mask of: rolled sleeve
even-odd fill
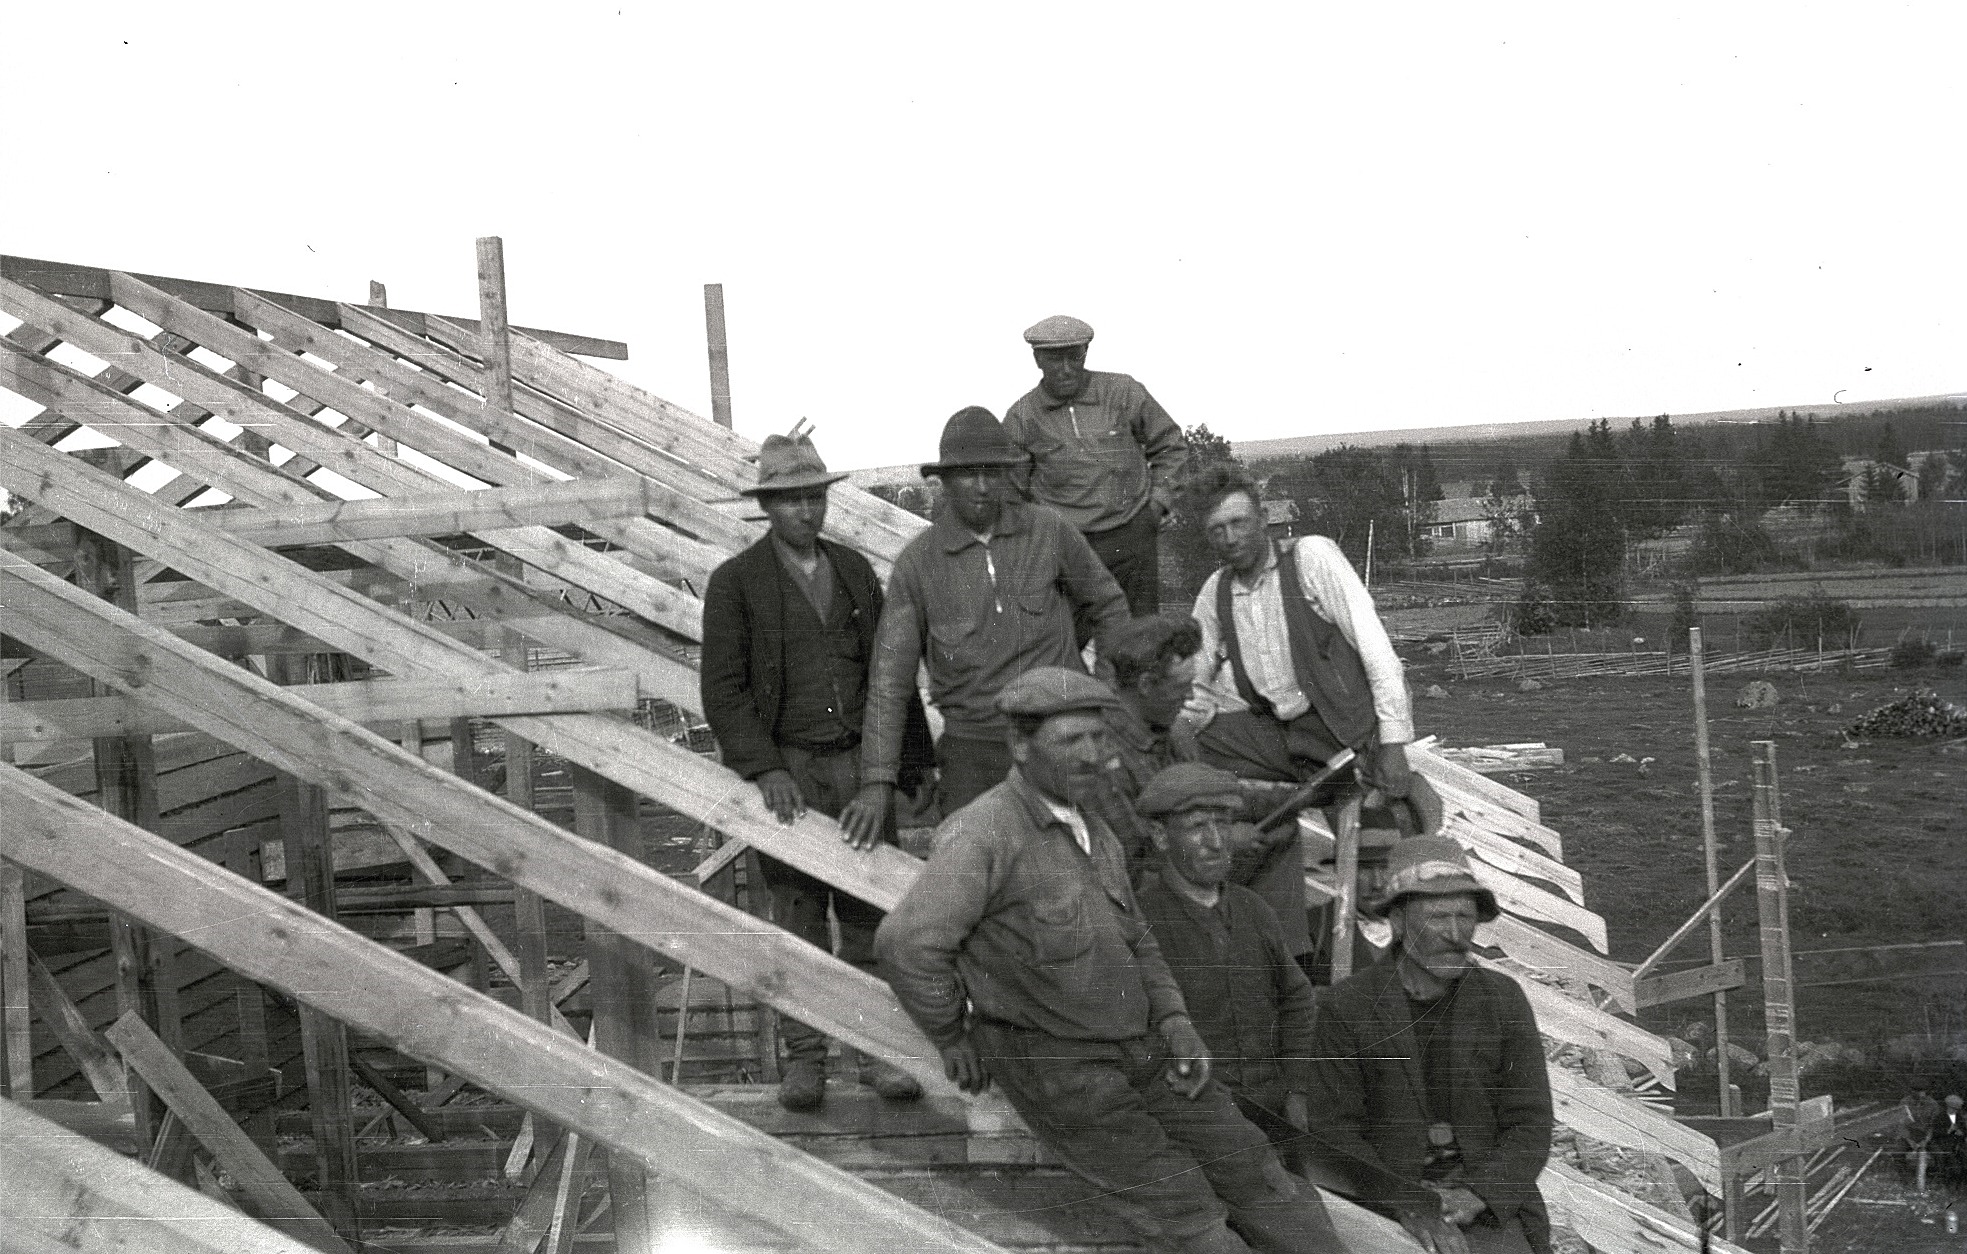
[[[1305,536],[1298,541],[1296,551],[1300,580],[1307,594],[1357,651],[1369,682],[1382,744],[1405,744],[1415,739],[1411,703],[1403,666],[1390,641],[1369,592],[1335,542],[1324,536]]]

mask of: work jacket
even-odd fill
[[[915,690],[918,663],[926,659],[931,699],[945,719],[945,734],[972,739],[1000,739],[1005,733],[1005,720],[994,708],[995,697],[1007,682],[1030,669],[1049,665],[1084,670],[1074,631],[1074,609],[1083,609],[1101,635],[1128,620],[1124,594],[1081,535],[1047,508],[1006,501],[987,544],[962,526],[945,503],[928,529],[911,539],[894,564],[878,634],[870,679],[863,739],[862,782],[896,781],[906,696]]]
[[[727,767],[748,779],[785,766],[773,735],[781,717],[786,690],[786,594],[790,589],[769,534],[714,569],[704,599],[700,687],[705,712]],[[851,601],[850,623],[860,642],[863,659],[872,658],[876,631],[884,606],[883,591],[868,561],[858,552],[823,538],[818,542]],[[933,747],[919,698],[911,691],[901,695],[902,725],[896,752],[898,762],[926,770],[933,762]]]
[[[1033,457],[1032,497],[1057,511],[1082,532],[1106,531],[1126,524],[1153,498],[1165,508],[1172,507],[1176,483],[1187,459],[1186,441],[1179,427],[1138,381],[1124,374],[1091,372],[1086,389],[1071,401],[1059,402],[1039,387],[1014,402],[1005,414],[1005,427],[1012,441]]]
[[[877,931],[876,950],[882,973],[911,1017],[940,1049],[956,1042],[966,1034],[966,1001],[985,1019],[1066,1039],[1121,1042],[1145,1036],[1184,1008],[1182,995],[1133,896],[1119,844],[1095,814],[1085,814],[1092,852],[1087,854],[1019,769],[942,823],[927,865]]]

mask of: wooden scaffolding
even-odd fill
[[[83,267],[0,257],[0,387],[40,409],[0,435],[0,486],[27,505],[0,530],[9,704],[0,708],[0,945],[7,1086],[0,1174],[50,1249],[104,1248],[146,1222],[154,1249],[386,1248],[364,1191],[360,1124],[396,1116],[435,1144],[459,1124],[444,1104],[470,1086],[517,1109],[502,1168],[527,1185],[496,1247],[646,1249],[675,1228],[717,1235],[721,1248],[907,1249],[1128,1248],[1066,1207],[1050,1220],[987,1201],[991,1189],[846,1170],[816,1151],[818,1132],[694,1081],[772,1079],[771,1011],[792,1015],[919,1078],[934,1142],[972,1165],[1044,1162],[1007,1108],[959,1095],[883,983],[772,926],[744,874],[762,851],[883,908],[900,898],[922,863],[897,847],[855,854],[817,813],[784,826],[707,750],[694,669],[708,572],[763,533],[738,493],[755,479],[752,444],[581,359],[626,356],[618,343],[508,326],[498,250],[481,248],[481,319],[469,320]],[[1560,1120],[1578,1136],[1676,1163],[1719,1193],[1720,1151],[1662,1106],[1674,1076],[1666,1042],[1631,1022],[1636,993],[1535,802],[1419,747],[1411,756],[1449,803],[1449,826],[1507,912],[1480,936],[1529,994],[1544,1034],[1574,1065],[1552,1067]],[[1606,1252],[1708,1248],[1683,1208],[1630,1194],[1555,1159],[1542,1181],[1557,1220]],[[833,490],[827,533],[886,569],[922,521],[844,483]],[[1353,1249],[1404,1248],[1385,1220],[1333,1199]],[[647,835],[653,806],[672,837],[667,871]],[[274,1226],[244,1242],[240,1218],[220,1197]],[[280,1144],[301,1104],[310,1146]],[[718,1049],[690,1026],[721,1011]],[[386,1105],[354,1108],[356,1085]]]

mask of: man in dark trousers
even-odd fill
[[[1162,954],[1181,989],[1187,1009],[1211,1055],[1216,1076],[1229,1089],[1242,1113],[1270,1136],[1287,1163],[1295,1165],[1300,1137],[1309,1127],[1307,1106],[1315,1014],[1312,987],[1288,947],[1276,916],[1260,896],[1229,880],[1237,821],[1245,800],[1236,777],[1203,764],[1183,763],[1162,770],[1149,781],[1134,805],[1147,824],[1159,864],[1142,882],[1138,898]]]
[[[729,768],[757,784],[768,808],[785,824],[810,807],[836,819],[858,790],[868,670],[885,598],[869,562],[856,551],[822,538],[829,485],[847,476],[828,472],[809,440],[772,435],[760,449],[758,483],[750,491],[769,520],[768,535],[713,571],[705,593],[701,689],[705,713]],[[829,902],[839,920],[842,960],[873,970],[872,942],[881,912],[798,869],[760,854],[778,925],[809,942],[830,950]],[[828,1042],[813,1028],[788,1018],[780,1020],[788,1059],[778,1097],[788,1109],[812,1109],[823,1101]],[[932,754],[924,711],[911,692],[900,704],[897,773],[920,779],[930,769]],[[859,1078],[889,1099],[919,1098],[920,1086],[900,1070],[856,1054]],[[857,847],[896,839],[891,822],[867,833]]]
[[[1363,912],[1390,922],[1394,941],[1386,958],[1332,987],[1320,1003],[1310,1101],[1322,1140],[1349,1157],[1331,1157],[1325,1165],[1355,1182],[1360,1200],[1394,1214],[1423,1243],[1442,1254],[1549,1254],[1549,1218],[1536,1183],[1549,1154],[1554,1110],[1541,1039],[1528,999],[1510,976],[1477,967],[1471,954],[1474,928],[1499,914],[1494,896],[1474,879],[1461,847],[1448,837],[1422,836],[1401,841],[1390,851],[1382,890]],[[1364,1180],[1359,1162],[1383,1167],[1410,1185]]]
[[[1260,490],[1244,469],[1231,463],[1201,467],[1188,483],[1185,512],[1195,518],[1223,566],[1206,580],[1193,605],[1203,651],[1186,720],[1194,728],[1200,759],[1252,780],[1287,782],[1308,778],[1345,748],[1358,754],[1358,779],[1369,791],[1368,802],[1388,812],[1384,825],[1422,833],[1438,827],[1441,805],[1426,782],[1412,773],[1404,753],[1415,732],[1403,669],[1366,588],[1334,541],[1319,535],[1274,545],[1267,531]],[[1277,893],[1260,889],[1284,922],[1298,954],[1311,948],[1303,916],[1302,838],[1295,823],[1282,829],[1273,856]]]
[[[1104,684],[1078,670],[1046,666],[1025,673],[998,693],[1016,766],[1007,779],[943,821],[928,864],[876,936],[883,971],[904,1008],[942,1054],[947,1074],[966,1091],[980,1092],[994,1080],[1036,1135],[1154,1250],[1202,1254],[1338,1251],[1336,1236],[1317,1194],[1283,1172],[1264,1134],[1241,1116],[1223,1085],[1212,1080],[1208,1054],[1127,882],[1124,858],[1110,830],[1081,800],[1103,773],[1112,750],[1102,715],[1114,700]]]
[[[930,526],[911,540],[895,561],[876,645],[864,726],[861,790],[842,816],[843,825],[859,836],[887,821],[899,768],[906,702],[916,691],[917,664],[926,662],[931,698],[945,721],[937,752],[942,812],[949,815],[1004,778],[1011,766],[1005,719],[993,702],[1006,683],[1035,666],[1083,668],[1074,631],[1075,615],[1104,634],[1127,621],[1125,597],[1078,532],[1049,510],[1010,498],[1006,471],[1026,461],[989,410],[971,406],[950,417],[943,431],[938,461],[922,466],[922,476],[941,476],[945,497]]]
[[[1928,1147],[1939,1184],[1952,1198],[1967,1189],[1967,1114],[1963,1114],[1963,1100],[1961,1094],[1953,1093],[1946,1096],[1943,1107],[1931,1121]]]
[[[1087,370],[1084,364],[1094,329],[1080,319],[1057,314],[1023,332],[1041,372],[1041,383],[1009,407],[1004,422],[1013,442],[1031,455],[1033,467],[1030,489],[1033,499],[1056,510],[1081,532],[1123,589],[1132,614],[1153,614],[1159,609],[1158,532],[1174,504],[1175,486],[1187,459],[1186,441],[1178,426],[1139,382],[1128,375]]]

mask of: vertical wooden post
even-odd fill
[[[1697,780],[1708,895],[1711,899],[1720,888],[1717,835],[1715,826],[1709,733],[1704,676],[1704,640],[1700,627],[1689,628],[1689,660],[1692,683]],[[1734,1116],[1730,1074],[1731,1066],[1727,1051],[1729,1036],[1726,990],[1714,993],[1714,1004],[1718,1091],[1718,1113],[1723,1117]],[[1724,961],[1724,940],[1720,905],[1708,914],[1711,960],[1716,966]]]
[[[1798,1129],[1800,1097],[1795,1044],[1795,1005],[1787,911],[1784,855],[1774,741],[1754,741],[1754,828],[1756,844],[1756,882],[1763,970],[1764,1011],[1768,1050],[1769,1102],[1775,1131]],[[1800,1155],[1778,1160],[1772,1168],[1778,1203],[1779,1248],[1782,1254],[1808,1254],[1805,1166]]]
[[[168,953],[172,943],[168,939],[154,947],[147,931],[121,912],[110,911],[109,924],[118,1015],[134,1012],[157,1025],[160,1036],[175,1049],[183,1046],[174,972],[168,964],[158,970],[153,951]],[[153,745],[149,735],[98,738],[92,743],[97,803],[106,812],[154,832],[161,826]],[[73,551],[77,585],[135,615],[138,611],[134,558],[128,549],[78,527]],[[141,1077],[129,1067],[124,1068],[138,1141],[148,1148],[155,1133],[158,1114]],[[121,455],[112,450],[101,457],[111,469],[121,471]],[[114,690],[98,682],[90,685],[95,696],[111,695]]]
[[[388,303],[386,285],[380,281],[374,280],[368,280],[368,306],[386,308]]]
[[[482,355],[485,369],[487,406],[508,414],[513,409],[510,343],[502,239],[494,236],[479,238],[476,242],[480,304]]]
[[[242,975],[234,975],[233,980],[239,1039],[239,1052],[251,1075],[257,1077],[266,1075],[271,1065],[264,992],[258,983]],[[226,835],[225,863],[230,870],[258,886],[264,885],[258,841],[248,830],[234,830]],[[260,1148],[271,1155],[277,1152],[275,1121],[271,1108],[263,1106],[247,1118],[245,1125],[248,1133]]]
[[[360,1242],[359,1191],[346,1028],[338,1020],[302,1004],[299,1008],[303,1053],[321,1193],[331,1221],[351,1239]],[[336,918],[334,864],[327,798],[323,790],[288,774],[278,776],[280,823],[284,847],[288,894],[327,919]],[[268,657],[270,677],[284,686],[296,680],[294,657],[282,655]]]
[[[720,426],[731,428],[733,424],[731,405],[729,369],[723,288],[720,282],[704,285],[704,297],[713,420]]]
[[[596,1048],[608,1056],[626,1061],[651,1075],[660,1075],[659,1034],[649,952],[624,937],[590,921],[585,925]],[[639,838],[636,795],[621,786],[582,768],[569,765],[574,789],[576,833],[638,858],[645,856]],[[641,1250],[653,1248],[650,1181],[641,1163],[625,1154],[609,1153],[610,1197],[618,1249]]]
[[[26,940],[24,870],[19,864],[0,858],[0,1015],[4,1021],[4,1069],[7,1096],[16,1101],[26,1101],[34,1097],[33,1052],[31,1036],[30,969]]]
[[[1331,982],[1335,984],[1352,974],[1355,915],[1358,898],[1358,870],[1362,800],[1358,792],[1352,792],[1339,806],[1335,824],[1335,878],[1338,894],[1333,904]]]

